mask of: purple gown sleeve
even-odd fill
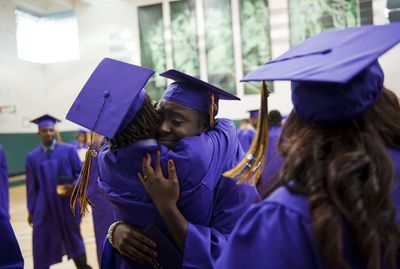
[[[73,180],[73,185],[75,184],[77,179],[78,179],[80,172],[82,168],[82,163],[79,158],[77,151],[76,152],[75,148],[71,147],[69,151],[69,157],[71,165],[74,181]]]
[[[33,214],[35,208],[37,189],[37,183],[33,169],[33,167],[29,155],[26,159],[25,168],[26,177],[27,195],[27,201],[28,213]]]
[[[293,269],[308,268],[321,268],[317,261],[316,257],[315,248],[312,243],[310,235],[310,227],[309,220],[304,219],[299,213],[275,203],[264,203],[251,207],[240,220],[235,228],[225,249],[218,262],[217,268],[223,269],[226,268],[232,269],[239,268],[289,268]]]
[[[228,238],[237,222],[248,207],[258,199],[258,194],[254,187],[246,185],[237,185],[233,180],[226,178],[222,178],[216,190],[215,208],[213,212],[210,226],[197,225],[192,223],[188,223],[188,229],[184,249],[184,255],[183,268],[218,268],[215,263],[217,259],[221,254],[222,250],[226,248]]]
[[[24,261],[16,238],[8,217],[0,207],[0,229],[1,233],[0,248],[0,268],[11,269],[20,269],[24,268]]]
[[[5,214],[9,217],[9,193],[8,174],[7,163],[5,155],[3,150],[0,145],[0,207],[3,208]]]
[[[227,240],[235,225],[247,208],[259,198],[257,191],[254,187],[246,185],[238,185],[231,179],[221,176],[223,172],[234,167],[240,161],[244,154],[237,137],[235,126],[231,121],[223,119],[219,119],[218,124],[214,131],[208,133],[209,139],[213,142],[213,146],[210,164],[208,171],[205,175],[203,183],[209,186],[213,191],[213,208],[210,220],[207,225],[199,225],[195,223],[188,223],[188,228],[184,247],[183,268],[215,268],[215,262],[225,247]]]
[[[252,142],[255,135],[255,132],[253,132],[249,130],[245,129],[247,130],[241,130],[240,136],[238,133],[239,140],[244,151],[246,152],[248,151],[250,147]]]

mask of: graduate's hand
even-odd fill
[[[151,158],[148,154],[143,160],[143,176],[139,172],[138,175],[144,187],[157,207],[160,214],[163,218],[173,238],[179,249],[183,252],[188,227],[188,223],[178,208],[176,204],[179,198],[180,191],[178,178],[177,178],[175,166],[173,160],[169,160],[168,165],[168,179],[163,176],[160,161],[160,153],[158,150],[157,155],[156,167],[154,171],[151,165]]]
[[[162,172],[160,161],[160,153],[161,152],[157,151],[157,157],[156,166],[154,170],[151,164],[151,158],[148,153],[144,159],[143,157],[143,175],[138,172],[138,177],[140,178],[141,182],[153,201],[157,207],[160,212],[167,208],[174,208],[179,198],[180,191],[179,186],[179,182],[177,177],[174,163],[172,159],[168,161],[168,178],[165,178]]]
[[[28,223],[31,227],[32,225],[32,219],[33,217],[31,213],[28,213]]]
[[[142,264],[148,263],[152,263],[153,259],[157,257],[156,246],[155,242],[150,239],[143,234],[140,230],[131,225],[124,223],[119,223],[115,228],[113,234],[113,240],[117,250],[122,254]]]
[[[62,185],[57,185],[57,189],[56,190],[58,195],[62,197],[69,197],[71,196],[73,192],[74,186],[70,184],[64,184]]]

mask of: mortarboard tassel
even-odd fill
[[[254,138],[250,147],[244,158],[241,160],[237,166],[223,174],[225,177],[229,177],[235,180],[239,183],[244,183],[257,184],[260,178],[262,172],[264,168],[266,160],[265,153],[268,146],[268,99],[269,93],[264,80],[261,86],[261,101],[260,116],[258,120],[258,126],[255,138]]]
[[[211,96],[210,113],[210,128],[213,128],[215,123],[214,119],[215,107],[215,98],[213,93]]]
[[[70,203],[70,208],[75,215],[77,202],[80,206],[82,215],[85,215],[88,211],[87,205],[89,204],[93,208],[93,203],[88,199],[87,195],[87,191],[90,175],[92,158],[97,156],[96,146],[93,137],[93,131],[91,131],[90,140],[88,144],[88,150],[86,153],[84,163],[76,184],[74,187],[73,192],[71,196]],[[94,130],[100,115],[103,109],[107,99],[110,95],[108,91],[104,91],[104,98],[99,112],[91,130]],[[99,146],[101,142],[101,138],[99,144]]]
[[[94,142],[92,140],[91,134],[88,132],[86,132],[86,142],[89,146],[89,142],[90,143]]]
[[[87,192],[91,168],[91,164],[92,158],[97,156],[97,151],[92,147],[94,146],[92,142],[93,140],[93,132],[91,132],[90,142],[88,144],[88,150],[86,153],[84,163],[76,184],[74,187],[73,192],[71,196],[70,203],[70,207],[73,213],[76,214],[76,208],[77,202],[81,209],[81,214],[84,215],[88,212],[87,204],[93,207],[93,203],[88,199]]]

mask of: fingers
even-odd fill
[[[134,237],[137,241],[143,244],[149,248],[151,248],[155,249],[156,247],[156,243],[152,240],[137,230],[135,230],[134,232],[133,230]]]
[[[151,263],[153,259],[157,257],[157,253],[153,250],[141,242],[135,239],[136,238],[131,238],[131,239],[125,246],[123,250],[120,252],[126,256],[133,258],[137,261],[141,263]]]
[[[150,179],[145,176],[143,176],[139,173],[137,173],[138,177],[139,177],[140,181],[144,188],[150,195],[151,197],[150,189],[150,185],[151,187],[152,183],[151,179]]]
[[[151,263],[153,258],[141,252],[135,248],[130,246],[120,251],[120,253],[136,261],[141,264],[150,263]]]
[[[142,167],[143,171],[142,171],[144,176],[152,176],[154,172],[154,171],[151,165],[151,159],[150,154],[146,154],[146,155],[143,159],[143,165]]]
[[[156,173],[161,174],[162,174],[162,170],[160,160],[160,152],[161,151],[157,150],[157,154],[156,167]]]
[[[131,258],[143,264],[146,263],[151,263],[154,258],[158,256],[156,250],[156,246],[155,242],[150,239],[134,227],[128,225],[124,225],[123,229],[122,238],[120,237],[116,246],[119,252],[126,256]],[[115,234],[113,239],[117,239],[115,236]]]
[[[171,158],[168,162],[168,176],[170,180],[178,182],[178,180],[175,167],[174,163],[172,159]]]
[[[140,181],[145,189],[147,190],[147,184],[146,184],[144,179],[142,175],[139,173],[137,173],[138,177],[139,177]]]

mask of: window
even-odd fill
[[[200,78],[216,85],[231,93],[242,95],[242,91],[238,90],[238,81],[241,77],[261,64],[267,62],[271,57],[269,30],[269,20],[267,0],[237,0],[237,6],[233,6],[231,0],[160,0],[159,3],[152,1],[153,5],[142,5],[138,7],[138,14],[142,65],[152,68],[159,73],[170,68],[174,68]],[[151,96],[156,100],[160,98],[166,86],[166,80],[158,77],[150,81],[146,88]],[[259,83],[252,85],[246,82],[244,94],[259,93]],[[239,31],[232,32],[236,22],[238,22]],[[239,71],[234,68],[238,66],[244,67]],[[234,57],[240,53],[241,57]]]
[[[209,82],[219,86],[225,90],[234,94],[235,94],[236,81],[234,63],[234,54],[231,9],[230,0],[204,0],[205,33],[207,60],[207,70]]]
[[[372,0],[305,0],[301,1],[295,0],[289,0],[290,35],[290,41],[292,46],[296,45],[311,36],[326,30],[335,29],[339,29],[357,26],[364,24],[368,24],[372,23]]]
[[[240,0],[240,15],[241,37],[241,42],[243,65],[243,73],[246,74],[254,70],[271,59],[270,39],[269,30],[270,30],[269,23],[268,0]],[[260,83],[244,83],[245,94],[258,94],[260,91]],[[272,84],[269,83],[268,88],[272,91]]]
[[[157,4],[138,8],[140,40],[141,52],[141,65],[149,67],[159,72],[166,70],[166,56],[165,49],[164,32],[162,12],[162,4]],[[166,80],[158,76],[153,76],[147,85],[146,89],[152,97],[153,99],[158,100],[164,91],[166,86]]]
[[[79,59],[79,47],[77,22],[73,11],[58,13],[50,15],[42,16],[35,15],[17,8],[16,13],[16,26],[17,50],[18,58],[28,61],[38,63],[49,63],[63,61],[74,60]]]
[[[178,1],[170,3],[171,23],[172,41],[173,63],[175,68],[183,72],[191,74],[198,77],[200,76],[199,57],[199,53],[197,37],[197,26],[196,19],[195,0],[188,0],[186,1]]]

